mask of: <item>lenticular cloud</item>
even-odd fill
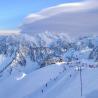
[[[82,35],[86,35],[91,34],[89,35],[96,34],[97,34],[98,28],[97,29],[98,23],[98,1],[96,0],[87,0],[85,1],[72,3],[68,3],[62,4],[48,8],[42,10],[42,11],[28,15],[25,19],[23,25],[21,27],[21,32],[23,33],[27,33],[33,35],[31,34],[37,33],[41,33],[46,31],[53,32],[65,33],[71,36],[76,37],[77,34],[77,37]]]

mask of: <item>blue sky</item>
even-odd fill
[[[70,2],[74,2],[79,1],[79,0],[4,0],[0,0],[0,29],[14,29],[18,27],[22,22],[25,16],[26,16],[31,13],[37,12],[43,9],[48,7],[57,5],[58,4]],[[80,1],[82,1],[84,0],[80,0]]]

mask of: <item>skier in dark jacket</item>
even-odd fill
[[[45,86],[47,87],[47,82]]]
[[[43,94],[43,89],[41,91]]]

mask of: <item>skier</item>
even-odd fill
[[[70,79],[72,75],[70,73]]]
[[[45,86],[47,87],[47,82]]]
[[[43,89],[41,91],[43,94]]]

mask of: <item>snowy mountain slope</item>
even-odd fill
[[[1,89],[0,90],[0,97],[5,98],[6,98],[7,95],[7,98],[41,98],[53,98],[51,97],[57,98],[91,98],[97,98],[98,96],[97,92],[98,90],[97,83],[98,79],[97,75],[98,73],[98,69],[86,69],[82,70],[83,86],[83,93],[82,97],[81,97],[80,90],[80,80],[79,71],[74,69],[75,68],[70,68],[66,67],[66,70],[62,69],[64,68],[64,64],[60,66],[56,65],[53,65],[42,68],[30,74],[25,76],[24,78],[17,81],[17,77],[12,76],[6,80],[1,82],[0,84],[0,88],[3,88]],[[9,82],[9,86],[8,84]],[[9,90],[10,88],[10,92]],[[90,96],[92,97],[89,97]]]
[[[65,35],[58,33],[44,32],[42,38],[41,34],[37,34],[33,36],[25,35],[4,36],[0,36],[0,98],[53,98],[81,98],[98,98],[98,94],[96,93],[98,90],[97,84],[98,78],[97,79],[98,69],[98,60],[97,62],[98,56],[97,57],[98,51],[98,36],[89,37],[91,36],[81,38],[76,41],[73,42],[67,39],[69,38]],[[83,83],[82,90],[82,97],[81,96],[81,92],[80,71],[80,67],[82,71],[81,76],[82,74],[82,85]]]
[[[54,63],[58,60],[60,61],[60,59],[67,61],[81,59],[94,59],[96,62],[98,58],[97,54],[98,50],[97,45],[98,47],[98,37],[86,37],[82,38],[76,42],[73,42],[73,43],[68,40],[68,37],[67,39],[65,34],[65,36],[62,34],[56,33],[52,33],[46,32],[42,34],[44,35],[43,39],[42,36],[40,34],[33,36],[35,37],[30,37],[29,35],[11,36],[0,36],[0,55],[1,59],[0,63],[1,65],[0,70],[0,74],[2,77],[2,72],[7,71],[8,75],[9,74],[14,70],[12,69],[17,69],[21,71],[25,71],[25,72],[29,73],[37,68],[44,66],[49,64]],[[52,59],[55,58],[55,61]],[[26,65],[28,64],[29,66]],[[48,64],[47,63],[48,61]]]
[[[50,66],[48,66],[44,68],[38,69],[40,70],[35,71],[30,74],[25,76],[24,78],[17,81],[17,78],[21,77],[20,76],[20,75],[16,77],[16,74],[15,76],[13,75],[0,83],[0,88],[3,88],[1,89],[0,90],[0,97],[5,98],[6,98],[7,95],[8,97],[9,98],[22,98],[24,96],[36,91],[40,89],[41,91],[41,87],[43,87],[47,82],[54,81],[52,80],[60,74],[58,73],[63,71],[63,67],[57,66],[58,65],[54,65],[52,66],[48,67]],[[10,83],[9,84],[9,85],[6,84]],[[10,92],[9,90],[10,88]]]
[[[0,98],[98,98],[98,0],[81,0],[83,1],[62,4],[47,8],[41,11],[27,16],[24,20],[24,22],[20,28],[20,30],[12,30],[4,31],[0,30]]]
[[[53,63],[55,63],[55,59],[60,60],[61,58],[62,53],[64,53],[68,47],[69,43],[68,38],[67,40],[66,36],[60,35],[59,37],[59,34],[54,34],[50,33],[46,32],[48,33],[43,33],[43,39],[42,36],[39,34],[32,37],[28,36],[30,35],[25,35],[19,34],[21,35],[5,36],[0,36],[0,55],[1,59],[0,64],[0,76],[3,77],[7,77],[11,74],[15,71],[30,73],[35,70],[39,68],[47,65]],[[52,58],[55,58],[53,61]],[[51,60],[51,62],[48,61]],[[47,62],[49,63],[46,63]],[[6,75],[7,73],[7,76]]]
[[[80,84],[79,77],[80,79],[79,74],[78,72],[78,74],[75,80],[75,76],[73,79],[71,82],[71,83],[68,89],[64,89],[63,92],[62,92],[55,98],[65,98],[69,97],[67,98],[97,98],[98,96],[97,92],[93,92],[96,91],[98,91],[98,87],[96,87],[97,83],[96,81],[98,81],[98,80],[97,76],[98,72],[97,73],[98,69],[84,69],[83,72],[82,76],[83,78],[83,93],[82,97],[81,96],[81,95],[80,91],[81,93],[80,88],[81,90],[80,86],[79,82]],[[92,92],[96,94],[97,95],[92,95],[91,97],[91,94]],[[73,78],[73,75],[72,76]]]
[[[0,66],[1,66],[0,69],[0,73],[1,77],[2,75],[7,77],[10,73],[11,74],[14,69],[17,69],[15,70],[19,69],[21,72],[23,69],[27,71],[28,69],[27,65],[25,68],[24,66],[28,63],[29,65],[30,69],[29,67],[30,70],[28,71],[32,70],[32,67],[31,68],[30,65],[31,67],[33,62],[33,60],[32,62],[28,56],[27,58],[27,53],[28,49],[26,48],[27,42],[22,40],[22,38],[20,41],[18,36],[17,36],[0,36],[0,55],[5,59],[2,59]],[[5,73],[9,74],[6,76]],[[37,69],[37,65],[36,63],[36,67]],[[32,63],[30,63],[31,61]],[[18,68],[19,67],[21,68]]]
[[[60,94],[60,91],[61,93],[64,89],[68,89],[66,88],[70,85],[70,82],[73,80],[70,78],[70,74],[73,74],[75,76],[78,74],[73,72],[75,71],[71,69],[66,71],[65,71],[62,73],[59,74],[61,75],[54,80],[56,82],[52,83],[48,84],[48,85],[45,89],[45,91],[43,87],[43,89],[44,93],[43,91],[42,98],[50,98],[52,97],[57,98],[55,97],[59,95],[56,94]],[[32,94],[29,96],[25,98],[33,97],[40,98],[40,93],[36,94],[38,93],[34,94],[36,93]],[[67,85],[68,82],[69,84]],[[75,78],[75,77],[74,76],[74,78]]]

